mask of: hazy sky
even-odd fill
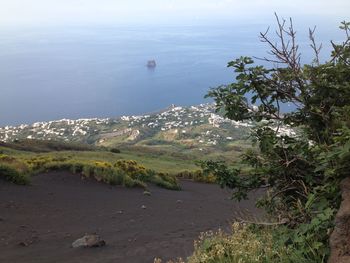
[[[271,17],[275,11],[283,16],[302,17],[335,18],[338,20],[343,20],[349,18],[350,0],[258,0],[0,0],[0,26],[33,25],[41,25],[46,24],[50,25],[79,24],[117,24],[140,23],[168,23],[173,24],[184,23],[227,20],[238,21],[238,20],[249,21]]]

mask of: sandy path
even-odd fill
[[[56,173],[42,174],[34,178],[31,186],[19,186],[0,181],[0,262],[8,263],[73,262],[104,262],[151,263],[156,256],[164,259],[189,256],[193,249],[193,240],[197,238],[200,232],[211,229],[227,228],[234,216],[234,212],[240,209],[238,204],[228,199],[230,194],[217,186],[183,181],[182,185],[183,191],[170,191],[155,187],[151,188],[152,196],[145,196],[142,189],[128,189],[100,184],[90,180],[82,180],[77,176],[62,172]],[[85,249],[73,249],[69,246],[76,239],[81,237],[86,233],[97,233],[107,242],[107,246],[101,248]],[[239,205],[245,208],[252,209],[252,202],[245,202]],[[30,246],[20,246],[19,242],[27,242]],[[143,204],[147,209],[142,209]]]

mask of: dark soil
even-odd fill
[[[31,186],[20,186],[0,181],[0,262],[8,263],[73,262],[134,263],[132,262],[152,263],[155,257],[166,259],[189,256],[193,250],[193,240],[197,238],[200,232],[221,228],[228,229],[237,212],[243,209],[254,210],[253,201],[245,202],[239,204],[229,199],[230,192],[220,189],[217,185],[213,185],[183,181],[182,185],[183,191],[171,191],[151,186],[151,196],[143,195],[143,189],[128,189],[120,187],[113,187],[90,180],[82,180],[79,176],[61,172],[37,175],[33,178]],[[72,242],[86,234],[98,233],[106,242],[107,246],[99,248],[71,248]]]

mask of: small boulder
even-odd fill
[[[142,209],[146,209],[146,206],[144,205],[141,206]]]
[[[106,245],[106,242],[100,238],[100,236],[94,234],[92,235],[86,235],[79,239],[78,239],[72,243],[72,247],[74,248],[85,247],[91,248],[94,247],[101,247]]]

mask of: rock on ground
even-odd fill
[[[106,244],[104,240],[103,240],[97,235],[86,235],[79,239],[78,239],[72,243],[72,247],[74,248],[83,247],[100,247],[105,245]]]

